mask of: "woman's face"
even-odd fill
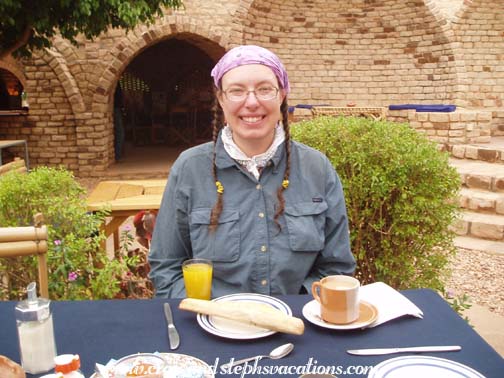
[[[286,94],[280,89],[274,99],[264,100],[258,99],[252,91],[267,90],[272,87],[278,89],[279,85],[275,74],[269,67],[259,64],[238,66],[229,71],[221,79],[221,90],[218,95],[218,99],[223,111],[226,121],[233,133],[233,140],[243,152],[250,156],[256,155],[265,152],[273,142],[275,125],[281,118],[280,106]],[[242,101],[233,101],[229,99],[231,93],[236,93],[242,91],[250,91]]]

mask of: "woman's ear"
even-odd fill
[[[215,95],[222,110],[223,106],[223,102],[224,98],[222,90],[218,89],[220,90],[216,90]]]

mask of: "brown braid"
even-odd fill
[[[288,109],[287,98],[285,98],[281,105],[280,109],[282,114],[282,121],[285,134],[285,140],[286,164],[286,168],[284,173],[283,182],[288,182],[290,173],[291,154],[290,153],[290,132],[288,116]],[[274,217],[274,221],[281,232],[281,226],[278,220],[281,215],[283,214],[285,206],[285,201],[283,195],[284,190],[288,188],[288,184],[285,186],[282,184],[277,190],[277,197],[279,205],[275,213]]]
[[[213,177],[215,182],[218,183],[217,171],[216,162],[215,164],[216,156],[216,145],[219,132],[223,125],[223,115],[216,96],[215,94],[214,98],[214,102],[212,108],[213,117],[212,118],[212,132],[213,148],[212,171]],[[211,212],[209,228],[210,232],[214,232],[217,228],[219,218],[223,208],[223,191],[217,191],[217,199],[215,204]]]

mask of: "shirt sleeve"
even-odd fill
[[[178,298],[185,297],[185,289],[181,267],[184,260],[188,259],[192,255],[189,232],[187,209],[187,201],[182,193],[179,173],[183,164],[179,161],[172,166],[157,218],[149,256],[150,269],[149,277],[153,282],[156,297]]]
[[[317,281],[326,276],[331,275],[353,275],[356,265],[355,258],[351,252],[348,223],[344,194],[341,182],[334,168],[326,157],[325,161],[326,169],[326,200],[328,207],[326,213],[325,236],[325,242],[323,250],[319,253],[309,274],[303,283],[304,288],[310,293],[313,282]]]

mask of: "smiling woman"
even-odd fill
[[[279,58],[273,52],[258,46],[239,46],[226,53],[211,71],[216,94],[212,126],[213,141],[184,151],[173,165],[158,216],[149,258],[151,273],[157,296],[182,297],[186,295],[181,268],[183,261],[193,258],[211,259],[213,266],[212,297],[235,293],[292,294],[311,291],[312,283],[327,275],[340,274],[354,274],[355,261],[350,251],[346,209],[340,180],[329,161],[322,153],[290,139],[287,98],[290,88],[287,73]]]

